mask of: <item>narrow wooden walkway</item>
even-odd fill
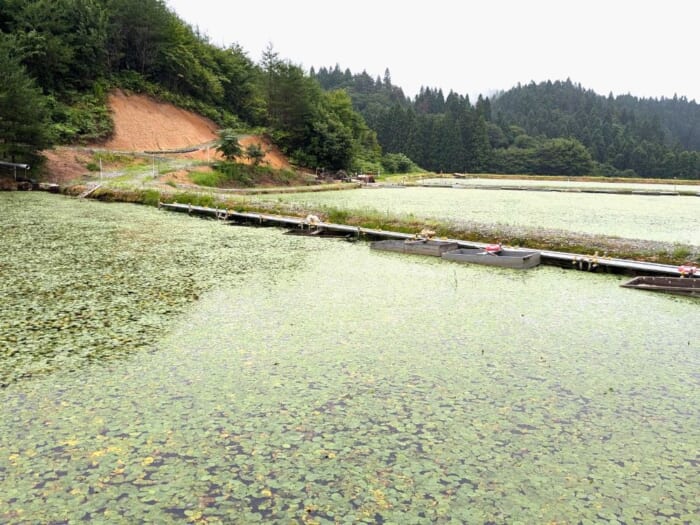
[[[330,232],[360,239],[412,239],[414,235],[406,233],[364,228],[285,216],[235,211],[182,204],[172,204],[160,203],[159,207],[167,210],[205,216],[235,223],[272,226]],[[622,259],[592,256],[544,250],[540,252],[542,264],[552,265],[586,271],[598,271],[636,275],[658,275],[679,277],[680,273],[677,266]],[[448,239],[447,241],[457,243],[460,248],[484,248],[487,244],[460,240]]]

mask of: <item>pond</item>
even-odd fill
[[[349,210],[372,211],[390,215],[403,215],[418,218],[442,219],[458,223],[497,224],[516,226],[525,230],[552,229],[580,233],[696,245],[700,245],[700,198],[687,196],[653,196],[471,189],[406,187],[362,189],[333,192],[300,193],[280,195],[256,196],[255,199],[302,203],[313,206],[324,206]]]
[[[543,188],[560,188],[570,190],[611,190],[659,192],[679,192],[700,193],[700,185],[677,183],[670,179],[668,183],[613,182],[584,181],[574,178],[566,180],[558,179],[543,179],[521,178],[516,179],[467,177],[462,179],[442,178],[427,178],[419,180],[421,184],[436,185],[451,185],[455,187],[474,186],[501,186]]]
[[[622,278],[542,267],[525,272],[461,265],[431,258],[372,252],[365,243],[286,236],[279,230],[236,227],[131,205],[91,203],[47,196],[1,196],[3,305],[0,327],[5,343],[0,347],[5,387],[0,390],[0,521],[9,522],[306,523],[496,523],[693,521],[697,515],[698,450],[700,439],[700,330],[697,300],[621,289]],[[67,292],[79,283],[90,313],[77,316],[77,297]],[[63,315],[64,329],[46,323]],[[18,269],[27,267],[31,277],[17,278]]]

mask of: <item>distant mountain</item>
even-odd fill
[[[521,127],[532,136],[542,135],[548,137],[573,136],[588,146],[596,146],[596,129],[603,134],[610,134],[610,125],[625,126],[636,139],[663,143],[671,147],[680,147],[687,150],[700,150],[700,105],[683,97],[670,99],[642,99],[629,95],[603,97],[568,80],[518,86],[493,98],[492,107],[494,116]]]
[[[494,97],[470,101],[468,96],[426,87],[411,99],[392,82],[389,70],[374,78],[365,71],[357,74],[337,66],[307,73],[301,67],[280,58],[270,45],[258,65],[237,45],[222,50],[176,16],[162,0],[54,0],[50,1],[2,0],[0,10],[0,160],[27,160],[52,143],[92,142],[108,138],[113,131],[106,95],[115,88],[151,94],[209,117],[222,128],[261,129],[298,165],[314,169],[394,172],[414,169],[416,164],[431,171],[582,175],[588,174],[700,179],[700,110],[695,102],[681,98],[654,100],[599,95],[567,80],[519,86]]]
[[[700,105],[685,98],[661,99],[642,99],[629,95],[604,97],[568,80],[518,86],[493,98],[491,104],[493,120],[500,125],[519,126],[528,136],[549,138],[564,137],[576,139],[586,147],[596,162],[622,171],[631,170],[642,176],[665,178],[672,177],[699,178],[698,152],[700,148]]]
[[[517,86],[490,98],[480,98],[473,105],[467,97],[450,92],[446,97],[440,89],[423,88],[413,100],[404,96],[401,88],[393,85],[388,69],[383,77],[374,79],[365,72],[354,74],[337,66],[312,73],[325,89],[345,89],[350,94],[354,106],[377,133],[379,143],[385,151],[403,153],[425,168],[437,171],[463,171],[486,170],[506,173],[583,174],[700,179],[700,105],[683,97],[670,99],[642,99],[629,95],[605,97],[570,81],[550,81]]]

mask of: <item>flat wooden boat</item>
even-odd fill
[[[314,230],[297,228],[285,231],[284,235],[312,237],[333,238],[351,240],[357,240],[357,236],[349,233],[337,232],[331,230],[319,229],[312,229]]]
[[[700,278],[686,277],[641,276],[638,276],[620,285],[623,287],[682,295],[695,296],[700,297]]]
[[[391,240],[375,241],[370,244],[370,249],[389,251],[410,254],[435,256],[439,257],[445,252],[458,249],[458,244],[453,242],[434,240],[410,239],[408,240]]]
[[[471,263],[517,269],[528,269],[539,265],[541,259],[540,252],[519,250],[501,249],[498,251],[492,251],[484,249],[458,249],[443,253],[442,258],[453,261],[463,263]]]

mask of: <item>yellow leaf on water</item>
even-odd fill
[[[389,509],[391,506],[391,504],[385,500],[386,497],[384,493],[381,489],[376,489],[372,491],[375,502],[380,509]]]
[[[202,518],[203,512],[199,509],[195,509],[193,510],[186,510],[184,513],[185,515],[188,519],[188,521],[193,522],[198,520]]]
[[[149,456],[149,457],[144,458],[141,462],[142,465],[145,466],[152,464],[154,462],[154,458]]]

